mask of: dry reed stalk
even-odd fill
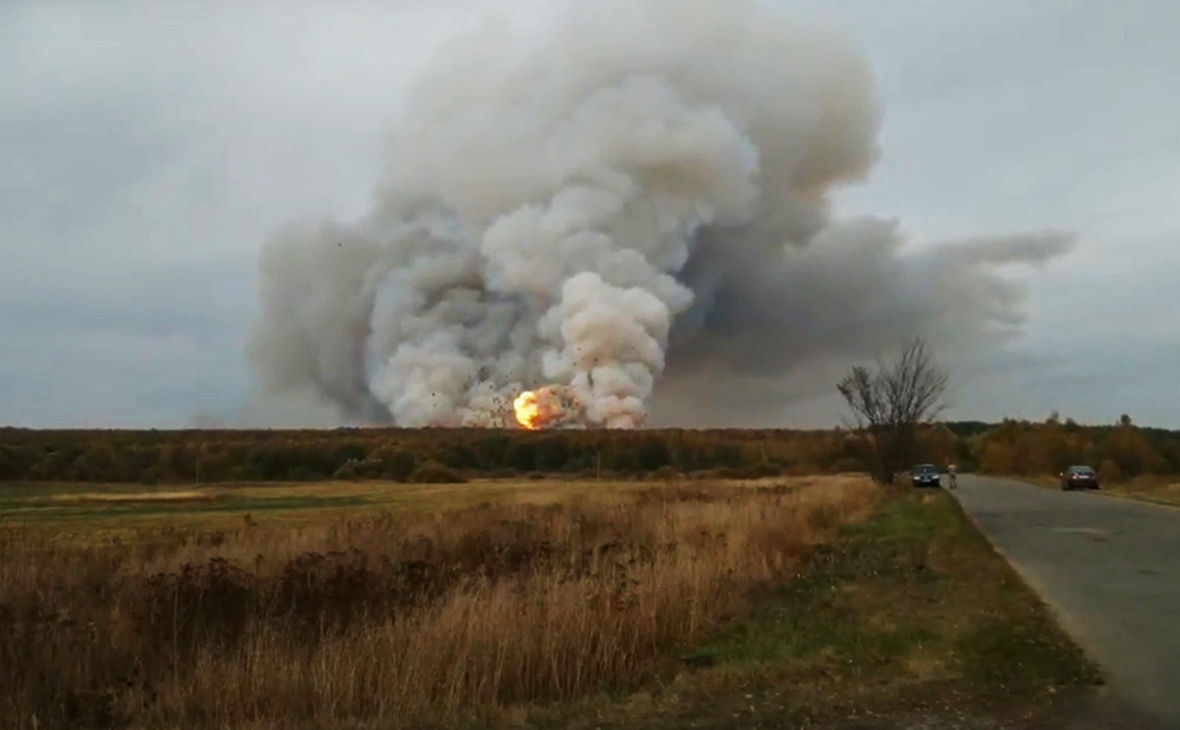
[[[860,479],[825,479],[803,489],[694,483],[637,490],[596,503],[583,497],[577,506],[520,504],[477,508],[430,517],[380,515],[283,530],[249,525],[229,532],[143,535],[144,539],[83,546],[56,541],[51,531],[11,527],[0,533],[0,714],[18,727],[291,726],[291,722],[372,723],[385,727],[417,727],[492,716],[515,705],[567,700],[601,690],[637,688],[671,650],[693,645],[746,607],[752,590],[788,578],[811,546],[830,540],[841,525],[869,514],[878,492]]]

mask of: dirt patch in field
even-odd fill
[[[212,502],[224,499],[228,496],[221,491],[191,490],[181,490],[179,491],[161,491],[130,493],[108,492],[95,492],[72,494],[59,494],[50,496],[41,501],[57,505],[85,504],[96,505],[107,504],[172,503]]]

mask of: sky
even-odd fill
[[[34,427],[181,427],[232,412],[251,397],[254,383],[243,349],[258,315],[258,255],[268,236],[293,221],[362,216],[381,173],[383,139],[401,111],[407,85],[441,42],[492,11],[508,12],[521,23],[538,23],[554,5],[540,2],[209,2],[195,3],[6,3],[0,10],[0,325],[0,423]],[[897,219],[914,247],[977,235],[1049,229],[1074,231],[1076,250],[1034,272],[1014,272],[1031,291],[1025,333],[999,367],[955,379],[948,418],[1043,418],[1053,411],[1089,423],[1113,422],[1124,412],[1141,424],[1180,428],[1180,255],[1180,133],[1179,4],[1153,2],[900,0],[889,4],[858,0],[829,4],[763,0],[769,11],[838,31],[859,47],[873,69],[884,108],[879,160],[865,181],[840,189],[832,202],[835,216],[868,214]],[[829,425],[841,418],[835,398],[783,407],[782,425]]]

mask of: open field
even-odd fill
[[[723,482],[569,482],[530,480],[439,485],[341,482],[186,489],[119,485],[8,485],[0,495],[0,713],[18,727],[529,727],[533,728],[826,727],[1070,727],[1071,713],[1089,712],[1096,670],[1052,622],[1046,610],[943,493],[887,495],[858,475]]]
[[[506,721],[520,708],[560,705],[599,693],[636,691],[666,668],[669,661],[748,612],[752,595],[793,577],[808,551],[833,539],[842,525],[868,518],[881,494],[860,476],[750,482],[572,483],[533,481],[425,487],[371,484],[252,485],[191,495],[194,490],[53,485],[41,493],[28,485],[5,488],[0,544],[0,714],[19,727],[263,727],[342,726],[416,727]]]
[[[560,503],[577,506],[590,502],[602,507],[633,502],[636,493],[669,484],[758,488],[770,486],[800,488],[816,483],[839,484],[861,480],[857,474],[832,476],[688,481],[669,481],[533,479],[477,479],[457,484],[411,484],[388,481],[254,482],[193,487],[153,486],[138,484],[0,483],[0,525],[18,523],[30,526],[39,524],[64,534],[90,539],[100,534],[150,538],[162,529],[235,529],[247,523],[297,526],[352,516],[372,516],[379,513],[425,515],[483,506],[539,505]]]

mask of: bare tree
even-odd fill
[[[837,389],[846,401],[852,414],[850,425],[866,437],[871,449],[873,461],[871,472],[874,479],[883,484],[891,484],[896,473],[911,460],[915,451],[918,426],[933,420],[945,409],[944,397],[948,382],[948,373],[937,364],[923,338],[916,337],[908,341],[896,358],[888,363],[878,360],[874,367],[856,366],[837,384]]]

